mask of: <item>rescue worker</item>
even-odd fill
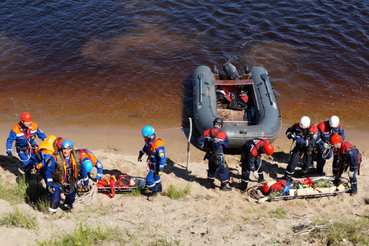
[[[65,196],[65,199],[63,207],[67,210],[72,210],[75,199],[76,193],[75,185],[78,180],[78,174],[83,178],[84,185],[87,186],[89,182],[86,170],[81,162],[77,153],[73,148],[73,143],[69,140],[64,140],[61,144],[61,151],[56,150],[53,154],[47,153],[42,156],[43,162],[46,166],[45,174],[46,178],[47,191],[50,196],[50,206],[49,210],[52,214],[56,212],[61,199],[61,193],[63,192]]]
[[[267,138],[263,138],[261,139],[254,139],[246,142],[241,148],[241,156],[242,172],[241,191],[242,193],[246,192],[247,187],[250,180],[250,172],[252,172],[254,177],[258,180],[259,183],[264,182],[264,178],[263,171],[261,156],[264,153],[271,156],[274,152],[274,148],[269,139]]]
[[[207,130],[197,139],[200,150],[205,150],[206,152],[204,159],[208,159],[208,188],[216,188],[214,183],[215,179],[215,174],[217,170],[221,181],[221,191],[228,191],[233,190],[228,186],[229,180],[229,168],[224,158],[224,150],[228,147],[229,141],[226,133],[220,130],[223,126],[223,120],[218,117],[213,120],[213,128]]]
[[[142,158],[144,154],[148,154],[148,159],[149,171],[146,177],[146,183],[148,188],[151,192],[151,196],[155,196],[162,191],[161,176],[163,168],[164,168],[166,161],[165,147],[165,143],[156,135],[153,126],[145,126],[142,130],[142,135],[144,139],[145,143],[144,147],[139,151],[138,160],[140,162],[142,162]]]
[[[362,161],[362,156],[359,151],[355,146],[348,142],[344,142],[342,137],[339,134],[335,134],[331,137],[330,142],[334,150],[335,154],[337,154],[337,160],[333,164],[333,173],[335,177],[335,182],[337,186],[340,184],[340,180],[343,172],[344,173],[348,168],[349,172],[348,173],[351,185],[351,195],[356,195],[358,190],[356,173],[360,174],[360,165]]]
[[[32,118],[31,114],[27,112],[23,112],[20,118],[20,122],[13,127],[10,132],[6,142],[7,154],[8,156],[12,156],[12,145],[15,140],[15,147],[19,157],[22,162],[22,169],[28,177],[30,175],[33,167],[35,163],[35,155],[34,153],[37,148],[37,144],[34,139],[37,137],[43,141],[46,137],[45,133],[42,131],[36,123],[32,122]]]
[[[296,167],[298,163],[301,159],[304,159],[303,164],[302,170],[303,176],[305,175],[312,162],[312,156],[313,150],[316,144],[320,142],[320,137],[318,127],[314,124],[312,124],[309,117],[303,116],[300,120],[300,122],[293,125],[287,129],[286,134],[287,138],[292,139],[297,142],[292,152],[292,154],[285,172],[285,176],[289,178],[293,176]]]
[[[103,166],[102,164],[92,152],[86,149],[77,149],[76,151],[78,154],[82,163],[86,163],[84,162],[89,161],[93,164],[91,165],[97,169],[97,173],[95,178],[98,180],[101,180],[103,172]],[[90,174],[91,170],[86,172],[88,173],[88,175],[91,179]]]
[[[321,122],[318,125],[318,129],[320,133],[320,136],[321,140],[317,146],[317,169],[318,174],[325,175],[324,168],[326,161],[332,157],[332,151],[330,143],[330,138],[335,134],[339,134],[342,138],[343,142],[345,139],[344,130],[340,124],[339,118],[336,116],[332,116],[329,120]],[[336,160],[338,155],[334,155],[334,159],[333,164]]]

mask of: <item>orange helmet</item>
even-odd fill
[[[332,135],[332,136],[330,140],[330,142],[333,146],[333,144],[341,143],[342,142],[342,138],[339,134],[336,134]]]
[[[274,149],[273,145],[269,143],[265,143],[262,147],[262,151],[266,154],[268,155],[272,155],[274,153]]]
[[[31,121],[32,119],[32,118],[31,114],[27,112],[23,112],[21,115],[21,121]]]

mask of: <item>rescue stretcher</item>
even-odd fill
[[[145,178],[141,177],[135,177],[125,174],[121,174],[123,175],[110,175],[110,177],[99,180],[96,185],[98,193],[102,193],[112,198],[115,194],[128,193],[138,189],[138,190],[142,190],[142,191],[147,189]]]
[[[295,199],[303,199],[324,197],[331,196],[335,196],[344,193],[349,192],[351,189],[350,183],[348,179],[342,177],[338,185],[334,183],[334,177],[327,177],[309,177],[297,179],[279,179],[274,180],[270,181],[265,181],[248,188],[247,192],[249,196],[261,202],[266,201],[288,200]],[[281,180],[285,180],[284,188],[277,191],[271,189],[272,186],[277,184]],[[324,186],[320,186],[321,183]]]

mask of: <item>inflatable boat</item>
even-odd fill
[[[236,68],[228,62],[223,65],[224,74],[219,74],[215,65],[213,71],[207,66],[199,66],[195,71],[193,77],[193,119],[197,129],[201,134],[206,130],[212,127],[213,121],[217,117],[223,118],[224,123],[222,130],[226,132],[229,140],[229,144],[228,148],[239,148],[249,140],[266,137],[272,142],[276,139],[281,130],[282,121],[280,112],[269,77],[268,72],[262,67],[254,67],[250,71],[246,65],[242,76],[238,76]]]
[[[248,189],[248,194],[253,198],[258,200],[259,202],[268,201],[284,200],[299,199],[316,198],[330,196],[335,196],[340,194],[349,192],[351,189],[350,184],[348,179],[341,177],[340,185],[334,182],[335,177],[327,177],[311,177],[296,179],[283,179],[283,178],[270,181],[266,181],[253,186]]]

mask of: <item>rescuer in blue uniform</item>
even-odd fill
[[[81,176],[86,187],[88,185],[89,181],[85,167],[81,163],[79,156],[73,148],[73,143],[69,140],[64,140],[61,144],[61,151],[56,150],[55,152],[51,154],[49,153],[42,156],[43,161],[46,165],[46,169],[45,174],[48,194],[50,195],[50,205],[49,212],[54,213],[57,211],[61,198],[60,196],[62,192],[65,194],[64,209],[71,210],[73,209],[73,204],[75,200],[76,192],[75,186],[78,180],[78,175],[82,175]]]
[[[148,189],[152,192],[150,196],[155,196],[162,191],[161,176],[164,167],[166,162],[165,147],[165,143],[156,135],[153,127],[149,126],[145,126],[142,130],[142,135],[145,141],[145,145],[139,152],[138,161],[141,162],[144,154],[148,154],[148,159],[149,171],[146,177],[146,182]]]
[[[324,168],[326,161],[332,157],[332,151],[330,143],[330,138],[335,134],[339,134],[344,142],[345,138],[344,130],[340,124],[339,119],[337,116],[332,116],[329,120],[321,122],[318,125],[318,129],[320,133],[320,136],[321,140],[317,146],[317,170],[318,174],[323,175],[325,175]],[[337,156],[335,153],[333,163],[336,162]]]
[[[225,160],[224,155],[224,150],[229,146],[229,141],[226,133],[220,130],[223,126],[224,122],[221,118],[218,117],[213,120],[213,128],[207,130],[197,139],[199,148],[206,151],[204,159],[208,159],[208,188],[216,188],[214,183],[215,179],[215,174],[217,170],[221,181],[221,191],[228,191],[233,190],[228,186],[229,180],[229,168]]]
[[[254,177],[260,182],[264,182],[263,170],[261,156],[264,153],[271,156],[274,152],[274,148],[269,139],[267,138],[263,138],[261,139],[254,139],[246,142],[241,148],[242,177],[241,186],[241,190],[243,194],[246,190],[250,179],[250,173],[252,172]]]
[[[13,127],[10,132],[6,142],[7,154],[8,156],[12,156],[12,145],[15,140],[15,147],[19,157],[22,162],[22,168],[26,175],[29,176],[33,167],[35,163],[35,158],[34,151],[38,148],[34,138],[38,137],[43,141],[46,137],[45,133],[40,129],[36,123],[32,122],[32,118],[31,114],[27,112],[23,112],[20,118],[20,122]]]

